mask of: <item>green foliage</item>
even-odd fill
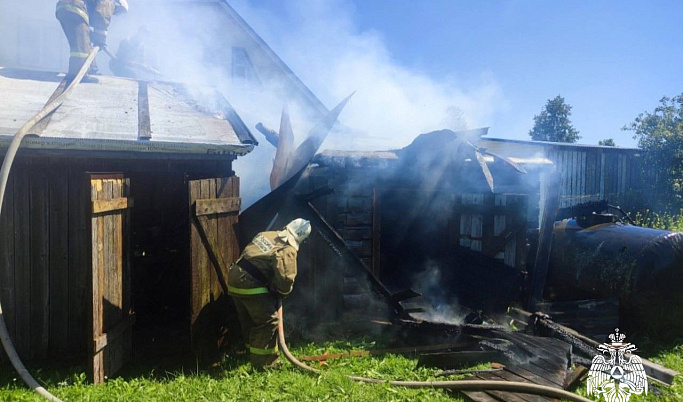
[[[534,116],[534,126],[529,134],[534,141],[546,141],[557,142],[574,143],[580,138],[579,133],[572,125],[569,119],[572,107],[566,103],[563,97],[559,95],[553,99],[549,99],[539,115]]]
[[[646,165],[654,174],[653,179],[647,181],[653,191],[660,196],[664,197],[666,203],[665,208],[680,207],[683,197],[683,93],[673,98],[664,97],[652,113],[648,112],[642,113],[629,125],[622,129],[634,132],[633,138],[638,140],[638,145],[645,150]]]
[[[676,231],[683,231],[683,209],[679,210],[679,214],[661,213],[653,211],[649,210],[635,212],[633,218],[636,224],[640,226],[652,228]]]
[[[598,145],[603,146],[610,146],[615,147],[616,145],[616,144],[612,138],[606,138],[608,139],[600,140],[599,139]]]

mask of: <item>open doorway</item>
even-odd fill
[[[381,281],[392,290],[396,291],[412,287],[415,275],[425,270],[428,263],[440,261],[450,254],[451,244],[450,234],[452,222],[449,218],[453,207],[452,198],[440,192],[397,188],[388,188],[381,193],[380,226],[382,230],[380,239],[381,261]]]
[[[132,184],[131,192],[136,204],[131,210],[131,262],[133,303],[136,314],[136,323],[133,329],[133,345],[135,358],[149,360],[159,364],[160,359],[176,358],[190,353],[190,252],[187,180],[182,172],[136,172],[130,174]]]

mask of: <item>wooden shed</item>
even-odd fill
[[[42,121],[24,141],[12,170],[0,220],[0,292],[5,320],[20,356],[25,360],[87,358],[95,383],[113,375],[135,352],[165,353],[168,346],[189,351],[192,345],[213,344],[225,331],[225,309],[219,304],[227,302],[208,254],[218,256],[223,270],[239,256],[235,227],[240,207],[239,182],[232,169],[232,162],[239,156],[249,153],[257,143],[238,115],[224,98],[211,89],[192,89],[171,83],[145,82],[102,76],[97,84],[80,84],[58,110]],[[65,88],[57,74],[0,69],[0,146],[5,147],[21,125]]]

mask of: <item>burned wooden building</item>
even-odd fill
[[[553,164],[543,158],[514,160],[487,153],[471,144],[484,132],[480,129],[457,133],[444,130],[418,136],[410,145],[400,150],[377,152],[324,151],[316,156],[295,189],[298,194],[324,194],[326,188],[333,193],[313,199],[310,204],[338,234],[371,272],[391,293],[411,288],[423,294],[425,304],[419,307],[433,307],[458,304],[493,314],[502,312],[520,290],[526,268],[528,216],[538,216],[538,192],[540,176],[551,169]],[[310,258],[310,269],[327,271],[328,261],[317,252],[325,246],[302,250],[302,258]],[[354,286],[344,286],[345,303],[354,300]],[[354,284],[354,278],[345,277],[343,283]],[[529,197],[536,198],[530,206]]]
[[[221,329],[211,327],[225,300],[206,249],[208,240],[225,268],[239,256],[235,227],[240,207],[239,178],[233,173],[232,162],[239,156],[249,153],[257,143],[225,98],[210,89],[193,89],[169,83],[150,83],[102,76],[96,84],[80,84],[59,109],[38,124],[24,141],[12,169],[0,220],[0,288],[4,317],[19,354],[24,360],[80,358],[88,357],[95,383],[116,371],[131,356],[132,350],[152,350],[158,345],[174,345],[189,352],[191,341],[201,343],[200,333],[214,337]],[[5,147],[19,127],[65,88],[57,74],[0,69],[0,141]]]

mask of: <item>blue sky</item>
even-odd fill
[[[404,1],[385,2],[355,0],[357,21],[360,29],[373,29],[381,32],[389,50],[399,62],[424,71],[436,78],[454,74],[464,81],[487,70],[497,80],[510,104],[507,110],[495,116],[491,130],[492,135],[522,139],[531,127],[533,115],[537,114],[547,99],[561,93],[573,107],[573,123],[583,136],[582,142],[594,143],[603,138],[612,137],[621,145],[634,145],[630,134],[619,129],[644,110],[652,110],[663,95],[672,96],[683,92],[683,54],[681,44],[683,37],[683,1],[646,2],[642,1],[496,1],[472,2],[440,0],[418,2]]]
[[[368,82],[376,82],[383,72],[396,77],[390,85],[401,86],[408,81],[410,88],[388,89],[387,93],[419,94],[425,118],[434,121],[440,118],[430,114],[430,108],[444,110],[449,103],[463,110],[466,126],[489,125],[492,137],[527,139],[533,120],[548,99],[560,94],[573,106],[572,122],[580,132],[582,143],[596,143],[603,138],[614,138],[618,145],[635,146],[632,134],[620,130],[641,112],[653,110],[662,96],[673,96],[683,92],[683,54],[681,50],[683,1],[644,2],[640,1],[474,1],[434,0],[412,1],[329,0],[266,2],[244,0],[235,6],[274,49],[329,107],[346,91],[359,90],[355,102],[366,110],[374,98],[363,99],[364,93],[379,94]],[[362,58],[373,52],[366,65],[375,62],[383,66],[367,68],[372,79],[363,82],[357,78],[362,70],[341,67],[356,55]],[[351,110],[347,118],[352,126],[363,126],[365,122],[358,111]],[[326,69],[348,70],[354,79],[330,74]],[[433,126],[415,121],[415,135]],[[367,131],[372,135],[384,138],[377,126],[368,125]],[[375,97],[375,103],[391,103]],[[447,100],[449,92],[458,94]],[[409,126],[413,119],[400,125]]]

